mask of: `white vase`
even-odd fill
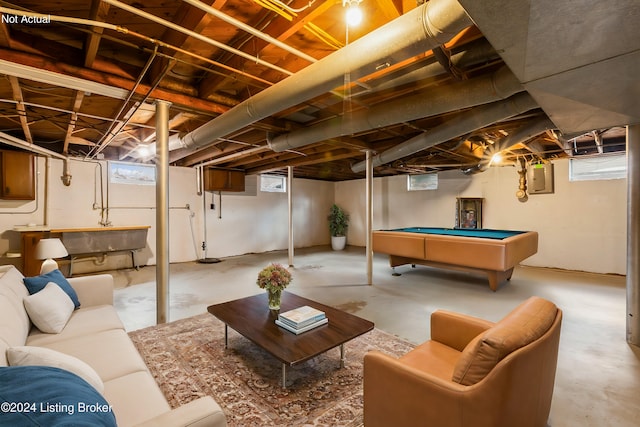
[[[338,251],[342,250],[345,248],[346,242],[346,236],[331,236],[331,245],[333,250]]]

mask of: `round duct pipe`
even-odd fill
[[[373,166],[376,167],[410,155],[497,122],[517,115],[538,107],[537,104],[527,92],[517,94],[505,100],[482,105],[460,114],[447,122],[428,131],[418,135],[375,156],[373,160]],[[352,165],[352,172],[363,172],[367,164],[363,161]]]
[[[431,0],[426,3],[408,12],[341,49],[314,63],[237,105],[228,111],[184,136],[183,140],[186,146],[193,149],[202,148],[209,145],[217,139],[264,118],[319,95],[330,92],[344,83],[344,74],[349,72],[353,80],[373,73],[381,63],[393,64],[444,44],[465,28],[473,24],[460,4],[455,0]],[[116,0],[107,0],[111,3]]]

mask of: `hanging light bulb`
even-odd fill
[[[362,21],[363,16],[362,11],[359,7],[359,3],[363,0],[343,0],[343,7],[347,7],[346,13],[345,15],[346,21],[349,26],[355,26],[359,25]]]

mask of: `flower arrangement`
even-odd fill
[[[279,310],[280,306],[280,299],[282,291],[288,286],[292,279],[291,274],[282,264],[272,263],[259,272],[256,283],[259,287],[268,291],[269,309],[274,310]]]
[[[256,282],[259,287],[268,291],[282,291],[288,286],[292,279],[291,273],[281,264],[273,263],[260,271]]]

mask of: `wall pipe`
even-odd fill
[[[538,107],[536,103],[527,92],[514,95],[506,100],[483,105],[462,113],[441,125],[436,127],[375,156],[373,160],[373,167],[379,166],[410,155],[497,122]],[[362,172],[366,167],[366,161],[356,163],[352,167],[353,172]]]
[[[640,220],[640,170],[638,166],[640,162],[640,125],[627,126],[627,235],[627,273],[626,277],[627,299],[627,342],[636,346],[640,346],[640,272],[639,268],[640,250],[640,229],[638,225]]]
[[[156,202],[156,253],[157,261],[156,268],[157,324],[168,322],[169,310],[169,221],[169,164],[168,160],[169,112],[170,103],[163,101],[156,101],[156,128],[157,136],[156,145],[157,167]]]
[[[143,104],[160,82],[167,70],[158,78],[154,86],[150,88],[146,96],[141,100],[134,103],[134,107],[125,116],[124,121],[120,122],[118,119],[128,105],[130,101],[136,93],[137,89],[142,83],[143,79],[157,55],[158,46],[155,46],[153,54],[148,59],[133,87],[129,92],[127,97],[122,104],[119,110],[101,139],[89,152],[85,157],[86,160],[90,157],[95,157],[108,146],[119,133],[129,122],[133,116]],[[119,128],[116,130],[116,125]]]
[[[270,142],[270,147],[277,152],[300,147],[316,142],[400,123],[419,119],[505,99],[517,93],[525,90],[514,74],[507,67],[503,67],[491,75],[454,83],[450,86],[439,86],[428,92],[377,105],[369,109],[354,112],[347,118],[342,116],[308,127],[275,137]]]
[[[216,140],[252,123],[317,96],[331,91],[344,83],[344,73],[348,68],[354,80],[373,73],[380,64],[388,63],[393,64],[422,53],[449,41],[464,28],[471,26],[472,22],[464,10],[456,0],[432,0],[401,16],[341,49],[314,63],[237,105],[224,114],[217,117],[182,137],[186,147],[193,149],[203,148]]]
[[[47,157],[53,157],[64,160],[68,158],[66,156],[39,146],[32,144],[8,134],[0,131],[0,142],[18,148],[24,149],[37,154],[40,154]]]

